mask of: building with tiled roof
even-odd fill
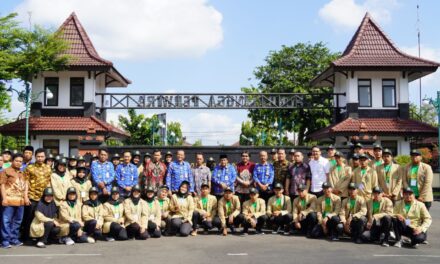
[[[112,62],[103,58],[99,55],[87,33],[75,13],[72,13],[59,28],[60,37],[67,42],[68,47],[65,53],[70,57],[66,70],[58,72],[43,72],[35,76],[32,82],[32,99],[29,126],[30,142],[35,148],[44,147],[54,154],[74,155],[78,153],[78,149],[81,141],[87,138],[102,141],[109,138],[122,139],[129,136],[126,132],[106,122],[106,111],[96,111],[104,102],[97,99],[96,93],[105,93],[110,87],[126,87],[132,82],[117,70]],[[0,133],[4,135],[16,136],[25,134],[25,119],[21,119],[0,127]],[[53,94],[52,98],[47,98],[46,94]]]
[[[335,103],[334,123],[329,126],[311,134],[310,137],[316,140],[329,140],[339,144],[362,142],[378,143],[393,150],[400,154],[409,154],[411,140],[427,137],[438,137],[437,129],[427,124],[410,119],[409,112],[409,83],[422,77],[435,72],[440,65],[439,63],[409,55],[400,50],[383,31],[367,12],[341,57],[332,62],[327,69],[311,81],[311,85],[315,87],[333,87],[334,93],[345,93],[345,98]]]

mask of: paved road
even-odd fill
[[[123,264],[140,263],[210,263],[271,263],[276,259],[278,263],[311,263],[315,264],[324,263],[348,263],[385,263],[389,264],[414,263],[440,263],[440,202],[435,202],[431,210],[434,222],[429,231],[429,245],[420,245],[418,249],[404,248],[385,248],[375,245],[357,245],[347,241],[331,242],[324,240],[313,240],[302,237],[283,236],[269,234],[262,236],[250,235],[246,237],[233,236],[223,237],[212,234],[186,238],[176,237],[166,237],[158,239],[150,239],[146,241],[106,242],[99,242],[93,245],[85,244],[78,244],[73,246],[53,245],[45,249],[25,246],[8,250],[0,249],[0,263],[27,263],[34,264],[45,263],[80,264],[84,263],[105,264],[126,262]]]

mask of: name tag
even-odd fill
[[[106,172],[106,178],[109,178],[110,177],[109,172]]]
[[[155,217],[154,215],[150,215],[149,218],[150,221],[154,221]]]
[[[417,180],[415,179],[411,179],[410,182],[410,186],[414,186],[413,187],[417,186]]]
[[[133,217],[134,221],[138,221],[139,217],[137,214],[134,214]]]
[[[114,216],[114,218],[119,219],[120,218],[120,214],[119,213],[115,213]]]
[[[412,223],[411,222],[410,219],[405,219],[405,225],[408,226]]]
[[[364,186],[362,182],[360,185],[359,183],[359,189],[362,190],[364,189]]]
[[[229,179],[228,175],[225,175],[225,180],[228,181]]]
[[[86,196],[86,192],[85,191],[81,191],[81,198],[85,198]]]

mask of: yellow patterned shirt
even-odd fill
[[[25,178],[29,183],[29,187],[28,196],[30,200],[38,201],[41,199],[44,189],[50,185],[52,170],[49,166],[44,163],[40,165],[36,163],[27,166],[24,172]]]

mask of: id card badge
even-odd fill
[[[81,198],[86,198],[86,192],[85,191],[81,191]]]
[[[119,213],[115,213],[114,216],[114,218],[119,219],[120,218],[120,214]]]
[[[134,214],[133,217],[135,222],[137,222],[139,218],[140,217],[136,214]]]
[[[150,215],[149,218],[150,221],[154,221],[155,217],[154,215]]]
[[[410,186],[414,186],[413,187],[417,186],[417,180],[415,179],[411,179],[410,182]]]
[[[406,218],[408,219],[405,219],[405,225],[408,226],[412,223],[411,222],[410,219]]]
[[[363,183],[360,183],[359,185],[359,189],[362,190],[364,189],[364,187]]]
[[[106,172],[106,178],[108,179],[110,177],[109,172]]]
[[[228,175],[225,175],[225,179],[224,177],[225,181],[226,181],[230,180],[229,179]]]

